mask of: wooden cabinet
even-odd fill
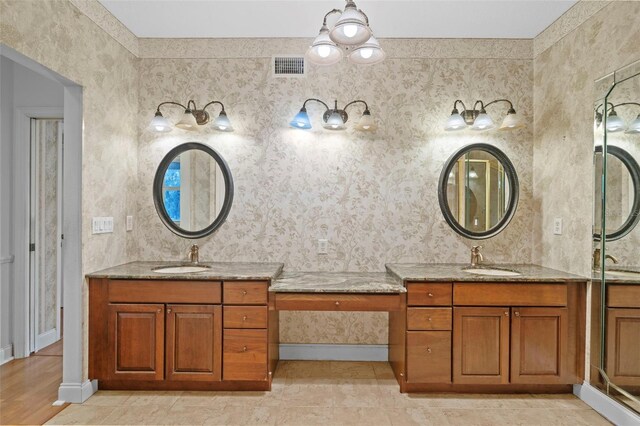
[[[167,342],[166,349],[166,380],[221,381],[221,321],[222,308],[218,305],[168,305],[166,311]]]
[[[225,329],[224,333],[223,380],[260,381],[264,381],[268,380],[267,346],[267,330],[247,330]]]
[[[505,384],[509,382],[509,323],[510,311],[508,307],[481,307],[477,308],[455,307],[453,317],[453,383]]]
[[[108,367],[107,374],[109,380],[163,380],[164,376],[164,305],[154,304],[108,304],[108,311]]]
[[[617,385],[626,387],[631,386],[636,387],[640,386],[640,350],[638,347],[640,340],[640,309],[616,308],[607,308],[607,324],[606,371],[611,381]]]
[[[451,383],[451,331],[407,331],[407,375],[406,380],[410,383]]]
[[[513,308],[511,324],[511,382],[533,384],[567,383],[568,360],[568,308]]]

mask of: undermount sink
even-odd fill
[[[211,267],[204,265],[179,265],[175,266],[170,266],[154,268],[153,271],[159,273],[170,274],[174,274],[193,273],[202,272],[207,270]]]
[[[517,272],[509,270],[504,269],[492,268],[467,268],[462,271],[469,273],[478,275],[499,276],[520,276],[521,274]]]

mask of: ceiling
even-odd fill
[[[262,37],[314,37],[320,28],[324,14],[334,8],[343,8],[344,0],[323,1],[307,0],[288,1],[202,0],[99,0],[107,9],[137,36],[143,38],[229,38]],[[377,37],[386,38],[533,38],[569,9],[577,1],[559,0],[509,0],[495,1],[473,0],[362,0],[355,3],[369,16],[372,29]]]

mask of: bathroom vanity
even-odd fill
[[[406,312],[389,313],[389,358],[402,392],[571,392],[571,385],[582,382],[584,374],[584,339],[586,279],[546,268],[528,265],[514,265],[508,268],[518,271],[519,275],[486,275],[475,275],[464,271],[461,265],[433,264],[388,264],[387,270],[403,282],[407,289],[406,300]]]

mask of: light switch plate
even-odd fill
[[[133,216],[126,216],[126,231],[132,231],[133,229]]]
[[[92,234],[97,234],[112,233],[114,229],[114,224],[113,217],[93,217],[92,220]]]
[[[556,217],[555,219],[554,217],[554,222],[553,231],[554,235],[562,235],[563,229],[563,219],[560,217]]]
[[[328,240],[326,239],[318,239],[318,254],[327,254],[328,252]]]

